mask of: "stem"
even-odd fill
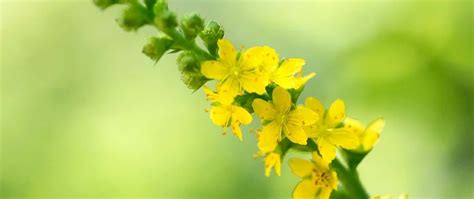
[[[338,160],[340,159],[334,159],[331,164],[333,168],[337,173],[339,181],[341,182],[345,190],[351,198],[364,199],[368,199],[369,197],[368,193],[367,192],[364,188],[360,180],[357,172],[355,169],[351,170],[349,170]]]
[[[198,46],[194,40],[189,40],[184,37],[180,32],[175,29],[177,28],[171,28],[164,30],[159,29],[154,23],[154,19],[155,15],[153,12],[153,9],[148,9],[137,1],[133,1],[130,3],[140,7],[145,11],[143,12],[147,12],[147,16],[149,16],[149,20],[148,24],[153,26],[160,31],[164,32],[164,33],[170,37],[180,46],[189,51],[193,51],[193,52],[207,60],[214,59],[216,58]]]

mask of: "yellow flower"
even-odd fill
[[[363,151],[370,151],[378,140],[385,124],[385,120],[383,118],[379,118],[370,123],[367,127],[367,128],[360,122],[356,120],[351,118],[347,118],[344,122],[344,129],[358,136],[360,144],[360,149]]]
[[[392,197],[390,196],[383,196],[385,197],[378,196],[374,196],[370,198],[373,199],[392,199]],[[408,199],[408,195],[407,194],[403,194],[399,196],[399,199]]]
[[[356,148],[359,144],[358,139],[356,135],[348,132],[342,128],[337,128],[346,117],[345,112],[345,106],[343,101],[339,99],[332,103],[329,109],[325,112],[324,106],[322,104],[318,99],[312,97],[308,97],[305,102],[305,106],[309,108],[320,115],[324,115],[324,118],[320,120],[315,124],[305,128],[308,137],[316,139],[316,144],[317,142],[319,152],[325,161],[330,162],[335,158],[336,154],[336,147],[340,147],[348,149],[352,149]]]
[[[214,103],[210,111],[210,117],[213,123],[224,128],[224,134],[226,131],[228,126],[230,125],[234,134],[242,141],[242,132],[240,126],[242,124],[248,125],[252,122],[252,117],[248,111],[241,107],[233,105],[232,104],[233,101],[228,98],[228,96],[224,96],[214,92],[207,87],[203,87],[204,91],[208,100]]]
[[[266,156],[264,160],[265,172],[265,176],[270,176],[270,173],[273,167],[275,168],[275,172],[277,176],[280,176],[281,174],[281,157],[279,153],[274,153],[272,152]]]
[[[240,95],[244,90],[250,93],[265,94],[265,88],[269,82],[267,76],[259,72],[258,68],[264,63],[261,58],[261,53],[258,47],[243,51],[239,57],[237,55],[237,51],[231,42],[225,39],[218,40],[219,53],[219,60],[206,61],[201,64],[201,73],[206,77],[212,79],[219,80],[217,87],[218,92],[233,99],[236,95]]]
[[[329,167],[327,162],[320,157],[316,152],[313,152],[313,161],[310,161],[298,158],[294,158],[289,160],[289,165],[291,170],[293,174],[303,179],[297,184],[293,192],[293,199],[308,199],[312,198],[327,199],[330,197],[332,191],[336,190],[338,181],[336,172],[332,171]]]
[[[286,89],[298,88],[316,74],[312,73],[302,78],[302,73],[301,75],[302,68],[305,63],[303,59],[296,58],[292,58],[286,59],[280,64],[278,55],[273,48],[265,46],[253,48],[254,50],[259,52],[263,63],[259,68],[259,69],[263,74],[267,74],[270,81]],[[294,77],[298,72],[301,77]]]
[[[281,132],[283,131],[286,136],[294,143],[306,145],[307,141],[307,136],[303,129],[303,126],[307,126],[315,123],[319,117],[316,113],[307,108],[300,106],[293,110],[290,109],[292,104],[290,95],[286,90],[281,87],[277,87],[273,90],[272,97],[272,103],[259,99],[255,99],[252,104],[252,106],[256,114],[263,120],[269,122],[263,128],[261,132],[258,136],[258,147],[263,152],[269,152],[274,150],[281,138]]]

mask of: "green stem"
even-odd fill
[[[367,192],[364,188],[359,178],[357,171],[354,169],[350,170],[345,167],[338,159],[336,159],[332,161],[332,167],[337,173],[339,181],[341,182],[344,188],[344,189],[351,198],[364,199],[368,199],[369,197],[368,193]]]
[[[180,32],[175,29],[177,28],[171,28],[164,30],[159,29],[154,23],[154,18],[155,14],[153,13],[153,9],[148,9],[137,1],[132,1],[130,3],[140,7],[143,8],[144,12],[147,12],[147,16],[149,17],[148,23],[153,26],[160,31],[164,32],[166,34],[170,37],[176,42],[178,46],[180,46],[186,50],[191,51],[192,51],[206,60],[214,59],[216,58],[198,46],[194,40],[189,40],[184,37]]]

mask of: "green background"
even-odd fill
[[[281,177],[264,177],[262,159],[253,160],[252,156],[257,150],[254,136],[246,126],[242,143],[232,135],[222,136],[220,128],[213,125],[204,109],[209,107],[201,91],[193,94],[181,82],[174,55],[166,56],[157,65],[140,52],[149,36],[156,35],[156,29],[146,27],[135,33],[126,33],[114,22],[123,7],[117,5],[103,13],[89,1],[29,0],[9,0],[1,2],[1,85],[0,198],[263,198],[289,198],[293,187],[300,180],[291,174],[285,160]],[[170,0],[170,8],[181,14],[195,11],[224,25],[227,37],[240,46],[271,45],[283,57],[300,57],[306,60],[305,72],[314,71],[319,74],[307,84],[303,97],[316,96],[327,105],[337,98],[345,99],[348,115],[367,123],[382,115],[386,120],[386,127],[375,149],[360,166],[361,179],[371,194],[396,195],[407,192],[411,198],[473,198],[473,97],[473,5],[467,1],[196,1]],[[251,127],[258,127],[256,119]]]

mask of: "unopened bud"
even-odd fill
[[[200,72],[200,61],[199,59],[193,52],[189,51],[185,51],[179,55],[177,59],[177,63],[181,72]]]
[[[160,13],[157,13],[154,21],[157,26],[160,30],[164,30],[166,32],[167,29],[171,29],[176,27],[177,25],[177,18],[175,14],[172,12],[167,10]]]
[[[146,10],[146,8],[136,5],[130,5],[128,8],[123,11],[121,16],[117,19],[118,24],[126,31],[134,31],[138,29],[149,22],[150,18],[148,10]]]
[[[203,31],[199,34],[200,38],[204,41],[204,43],[208,49],[212,54],[216,54],[217,50],[217,41],[222,38],[223,38],[224,34],[224,31],[222,27],[217,23],[213,21],[212,21],[208,23],[207,24]]]
[[[166,36],[161,36],[159,37],[152,37],[150,38],[148,43],[144,46],[143,51],[144,55],[145,54],[153,60],[155,61],[159,61],[160,59],[166,51],[168,51],[173,43],[172,39]]]
[[[177,61],[178,66],[182,76],[181,78],[184,84],[189,88],[193,90],[197,90],[198,89],[205,84],[208,80],[208,79],[201,74],[200,69],[200,63],[203,61],[197,55],[190,51],[184,51],[178,56]]]
[[[180,26],[184,33],[187,38],[191,38],[192,39],[196,37],[204,28],[204,19],[197,14],[195,13],[193,13],[183,17],[183,18],[181,21]]]

